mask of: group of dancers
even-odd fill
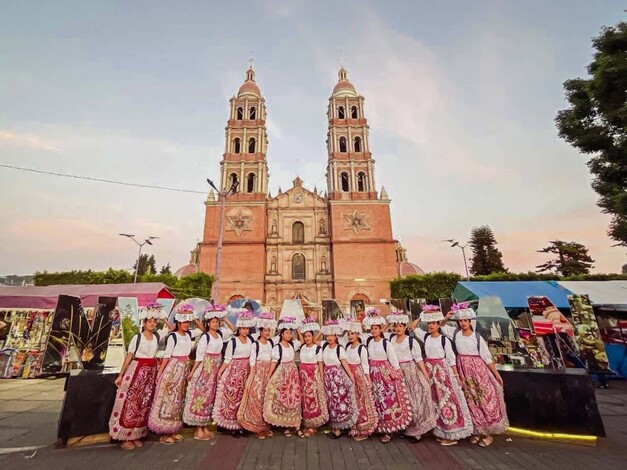
[[[419,319],[412,321],[404,311],[394,310],[384,317],[377,308],[369,308],[362,322],[355,319],[329,320],[322,327],[313,319],[306,319],[299,325],[293,317],[282,316],[278,322],[267,311],[256,316],[246,308],[241,310],[234,325],[227,320],[225,306],[209,305],[198,319],[191,304],[180,304],[164,338],[156,332],[158,321],[165,316],[158,304],[151,304],[140,313],[142,329],[131,341],[116,385],[118,389],[109,424],[110,434],[125,450],[140,447],[148,431],[160,435],[160,442],[171,445],[184,439],[180,432],[184,424],[196,427],[194,438],[201,441],[213,438],[212,423],[238,437],[253,433],[260,439],[269,438],[278,427],[285,436],[311,437],[324,425],[330,427],[329,438],[336,439],[345,434],[360,442],[377,433],[382,443],[388,443],[395,434],[414,443],[431,430],[442,445],[452,445],[470,436],[470,442],[485,447],[493,442],[492,435],[504,432],[508,426],[501,379],[485,341],[471,326],[476,313],[466,304],[457,304],[445,317],[437,306],[425,305]],[[158,363],[156,356],[160,340],[166,341],[163,357]],[[197,345],[194,363],[189,360],[195,338]],[[428,325],[428,332],[418,328],[420,319]],[[458,327],[445,324],[453,315]],[[300,362],[294,362],[298,351]]]

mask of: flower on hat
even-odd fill
[[[226,311],[226,306],[221,304],[210,304],[205,307],[204,311],[205,313],[212,312],[221,312]]]
[[[155,301],[156,302],[151,302],[147,304],[145,308],[150,310],[161,309],[163,308],[163,305]]]
[[[426,304],[422,306],[422,312],[429,313],[433,313],[438,312],[440,311],[440,307],[436,305],[430,304]]]
[[[369,316],[375,316],[380,314],[380,310],[374,307],[371,307],[366,310],[366,315]]]
[[[455,312],[459,310],[463,310],[469,308],[470,306],[470,302],[459,302],[461,303],[456,303],[451,306],[451,311],[453,311]]]
[[[177,308],[177,312],[182,313],[193,313],[194,311],[194,306],[190,303],[181,303],[183,304],[179,304]]]

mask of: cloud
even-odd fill
[[[32,134],[27,134],[4,131],[0,131],[0,146],[4,146],[22,148],[26,147],[32,149],[48,151],[57,153],[61,152],[59,145],[55,142],[46,139]]]

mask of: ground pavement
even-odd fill
[[[529,439],[511,435],[499,436],[491,447],[483,449],[465,442],[451,447],[442,447],[431,437],[417,444],[409,444],[397,438],[385,446],[374,439],[359,443],[347,438],[332,441],[322,434],[308,439],[286,438],[281,435],[262,441],[252,437],[236,439],[224,434],[209,442],[194,441],[191,437],[181,443],[169,446],[151,440],[141,449],[126,451],[109,444],[70,447],[54,451],[52,444],[56,438],[56,427],[63,397],[63,379],[25,380],[0,380],[0,468],[23,469],[134,469],[213,468],[221,470],[284,469],[322,469],[327,470],[354,469],[476,469],[605,468],[609,470],[623,467],[627,458],[627,382],[612,382],[609,390],[599,390],[597,395],[608,437],[599,441],[596,447]]]

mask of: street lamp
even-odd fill
[[[469,274],[465,252],[465,248],[468,246],[468,242],[464,245],[462,245],[457,241],[453,239],[449,239],[447,240],[442,240],[445,242],[451,243],[450,247],[457,247],[461,249],[463,257],[466,275],[466,279],[468,282],[469,278]]]
[[[208,184],[216,191],[220,200],[221,206],[220,221],[216,256],[215,273],[215,277],[212,289],[212,302],[219,302],[219,287],[220,275],[221,257],[223,241],[223,237],[225,214],[226,198],[230,195],[236,193],[239,182],[235,176],[229,189],[221,192],[212,181],[208,177],[207,180]]]
[[[134,279],[133,283],[137,283],[137,279],[139,264],[140,262],[142,249],[145,244],[153,245],[152,240],[158,239],[160,237],[150,236],[141,243],[137,240],[136,240],[134,235],[130,234],[121,233],[118,235],[129,238],[135,242],[139,247],[139,251],[134,274]]]

